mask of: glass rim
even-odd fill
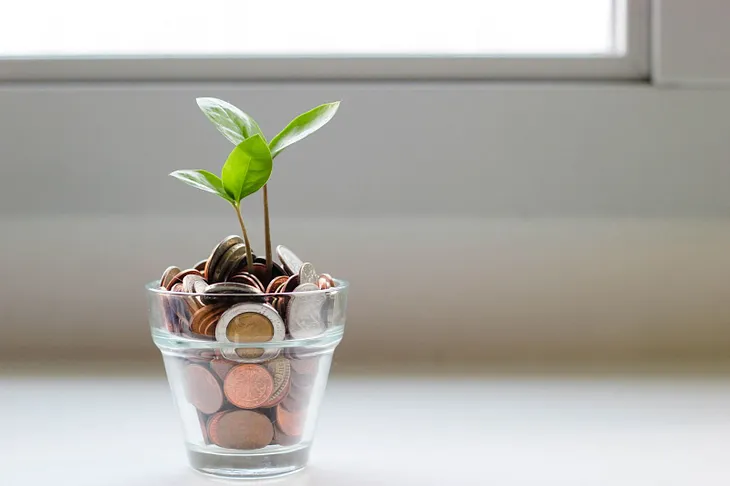
[[[229,350],[233,351],[237,349],[279,349],[302,348],[306,349],[325,348],[338,345],[344,334],[344,325],[330,328],[315,336],[300,338],[289,338],[258,342],[225,342],[212,339],[202,339],[186,335],[171,334],[168,330],[153,327],[152,332],[153,341],[160,350],[196,349],[205,350]],[[247,362],[241,361],[242,365]]]
[[[266,297],[295,297],[321,295],[326,295],[348,290],[349,286],[349,282],[338,278],[333,278],[336,285],[327,289],[321,289],[305,291],[269,293],[264,292],[255,294],[246,294],[233,292],[223,293],[209,293],[177,292],[166,289],[160,286],[160,280],[155,280],[150,282],[145,285],[146,290],[153,294],[176,297],[181,297],[196,296],[203,297],[208,296],[216,298],[235,297],[244,297],[246,296],[259,298]]]

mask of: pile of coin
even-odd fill
[[[214,339],[220,342],[255,342],[278,341],[288,338],[298,339],[312,337],[324,332],[333,320],[334,300],[318,290],[325,290],[335,286],[333,278],[327,274],[318,274],[312,264],[301,260],[288,248],[280,245],[276,250],[282,265],[272,262],[271,272],[267,272],[266,259],[252,255],[253,262],[249,269],[244,241],[236,235],[225,238],[214,248],[209,258],[186,270],[173,266],[166,269],[160,280],[160,287],[179,295],[163,295],[161,299],[166,328],[169,332],[199,339]],[[290,293],[302,293],[295,299]],[[282,294],[266,296],[262,294]]]
[[[280,356],[262,364],[242,364],[222,358],[204,358],[189,360],[184,363],[182,373],[186,399],[197,409],[204,443],[230,449],[257,449],[272,445],[293,445],[300,441],[306,424],[308,405],[314,389],[319,370],[319,357],[311,355],[303,358]]]
[[[319,358],[303,349],[278,347],[251,347],[252,343],[279,342],[316,336],[324,332],[341,317],[334,315],[337,306],[332,295],[321,291],[336,286],[329,274],[318,274],[312,264],[301,260],[288,248],[280,245],[276,251],[282,265],[274,263],[268,272],[265,259],[253,256],[253,264],[248,266],[245,244],[239,236],[229,236],[218,244],[207,259],[186,270],[169,266],[162,275],[160,286],[169,292],[159,294],[166,328],[171,333],[201,340],[213,340],[226,345],[197,351],[181,362],[186,400],[198,410],[204,442],[231,449],[258,449],[271,444],[292,445],[300,441],[305,425],[309,403],[319,370]],[[244,343],[246,347],[230,346]]]

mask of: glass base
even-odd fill
[[[282,448],[278,445],[275,450],[245,451],[232,451],[224,449],[214,450],[208,447],[187,444],[189,462],[192,468],[204,474],[221,478],[236,479],[246,479],[269,478],[287,475],[303,469],[308,463],[310,447],[305,446]]]

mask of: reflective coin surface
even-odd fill
[[[300,269],[303,262],[300,258],[295,255],[290,249],[282,245],[276,247],[276,252],[283,266],[285,271],[290,275],[295,275],[299,274]]]
[[[232,404],[240,408],[247,409],[255,409],[267,402],[273,391],[273,379],[271,375],[264,367],[254,364],[243,364],[235,367],[228,372],[224,381],[224,391],[225,395]]]
[[[326,299],[326,295],[322,293],[315,293],[311,294],[304,294],[300,296],[291,296],[287,309],[287,321],[289,334],[295,339],[299,339],[313,337],[318,335],[325,331],[326,325],[322,318],[322,307]],[[302,292],[319,291],[317,285],[310,283],[306,283],[298,286],[293,292]]]
[[[268,417],[261,413],[248,410],[232,410],[210,418],[208,426],[210,441],[221,447],[229,449],[248,450],[261,449],[270,444],[274,436],[274,428]]]
[[[300,284],[308,283],[313,284],[317,283],[319,277],[313,265],[308,262],[306,262],[301,265],[299,273],[299,280]]]

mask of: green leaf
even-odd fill
[[[252,136],[258,134],[264,137],[263,133],[255,120],[235,106],[222,100],[214,98],[201,97],[196,99],[198,105],[205,115],[228,140],[237,145]]]
[[[179,170],[171,173],[170,176],[180,180],[189,185],[210,193],[216,194],[229,201],[233,200],[226,191],[220,178],[214,174],[204,170]]]
[[[236,146],[230,154],[222,170],[222,177],[223,187],[236,205],[240,200],[257,191],[267,182],[271,174],[273,166],[271,153],[264,139],[258,134],[245,140]]]
[[[275,137],[271,140],[270,147],[272,157],[276,157],[281,151],[290,145],[303,139],[316,131],[323,126],[333,118],[338,109],[340,101],[321,105],[313,109],[298,116],[293,120]]]

